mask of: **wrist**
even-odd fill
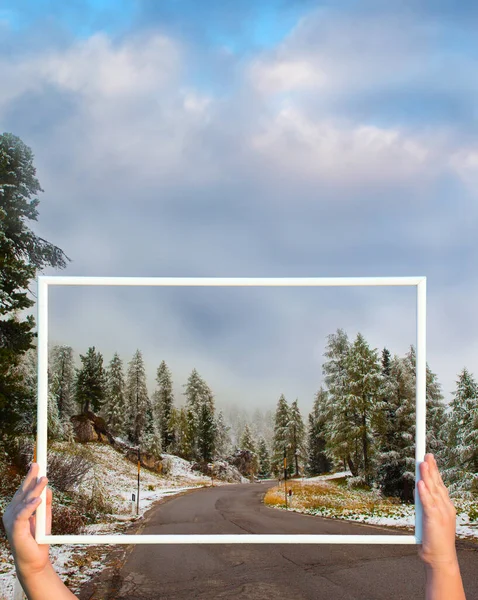
[[[443,573],[447,575],[453,575],[460,572],[458,560],[456,556],[447,558],[435,560],[426,564],[426,570],[427,574],[432,574]]]
[[[39,570],[33,570],[20,565],[15,561],[15,565],[17,574],[19,579],[22,583],[26,583],[31,584],[42,579],[49,576],[53,568],[50,561],[42,568]]]

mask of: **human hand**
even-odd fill
[[[15,562],[17,571],[23,576],[35,575],[42,572],[49,564],[49,545],[38,545],[34,537],[36,517],[34,513],[41,502],[40,495],[48,482],[47,478],[43,477],[37,482],[39,467],[38,463],[33,463],[25,479],[6,508],[2,518]],[[51,533],[51,518],[52,492],[48,487],[46,497],[47,501],[46,510],[46,534]]]
[[[432,454],[426,454],[424,462],[420,464],[420,472],[422,480],[418,481],[418,489],[423,508],[423,540],[419,554],[421,558],[428,566],[433,568],[457,564],[457,558],[455,544],[456,520],[456,510],[449,496],[438,469],[436,461]]]

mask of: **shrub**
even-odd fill
[[[52,535],[72,535],[81,533],[85,523],[83,518],[76,508],[68,506],[59,505],[52,507]]]
[[[87,449],[75,444],[66,451],[61,453],[53,451],[48,452],[48,475],[49,483],[58,490],[65,492],[70,490],[77,486],[79,486],[85,477],[90,471],[93,465],[91,458],[91,454]]]
[[[95,474],[90,495],[84,494],[77,496],[75,502],[78,509],[90,523],[94,523],[98,521],[101,516],[113,513],[114,511],[114,507],[110,497],[103,484],[99,475]]]

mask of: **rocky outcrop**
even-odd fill
[[[127,459],[137,464],[138,454],[137,448],[133,447],[113,436],[108,430],[104,419],[96,415],[90,411],[83,414],[72,416],[70,420],[73,427],[75,441],[81,443],[99,442],[100,443],[109,443],[118,450],[122,452]],[[141,466],[159,473],[163,473],[163,461],[152,455],[146,452],[142,451],[140,455],[141,461]]]
[[[72,416],[70,420],[72,424],[74,432],[74,437],[76,442],[84,443],[93,442],[108,442],[114,445],[114,438],[107,430],[106,424],[103,418],[99,417],[92,412],[89,411],[83,414]]]

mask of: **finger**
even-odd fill
[[[30,519],[38,506],[40,505],[41,501],[41,497],[36,497],[29,501],[22,504],[16,514],[14,519],[14,523],[17,523],[27,521]]]
[[[424,481],[420,480],[417,485],[419,496],[426,513],[430,514],[434,510],[437,508],[433,497],[429,491]]]
[[[421,463],[421,468],[422,478],[425,482],[427,486],[428,491],[435,496],[439,494],[438,489],[433,476],[432,470],[433,468],[431,454],[427,454],[423,463]]]
[[[48,479],[46,477],[42,477],[36,484],[25,496],[25,500],[28,502],[34,498],[40,496],[44,489],[48,483]]]
[[[33,462],[28,473],[21,485],[20,488],[23,493],[26,493],[36,484],[38,476],[39,470],[39,464]]]
[[[434,484],[438,492],[440,485],[440,477],[439,475],[437,463],[435,458],[433,454],[429,454],[427,455],[428,459],[428,462],[430,470],[430,473]]]
[[[436,486],[437,492],[444,506],[447,510],[454,509],[454,508],[449,497],[448,490],[444,484],[440,473],[438,467],[435,457],[432,454],[432,465],[431,470],[434,477],[434,481]]]

